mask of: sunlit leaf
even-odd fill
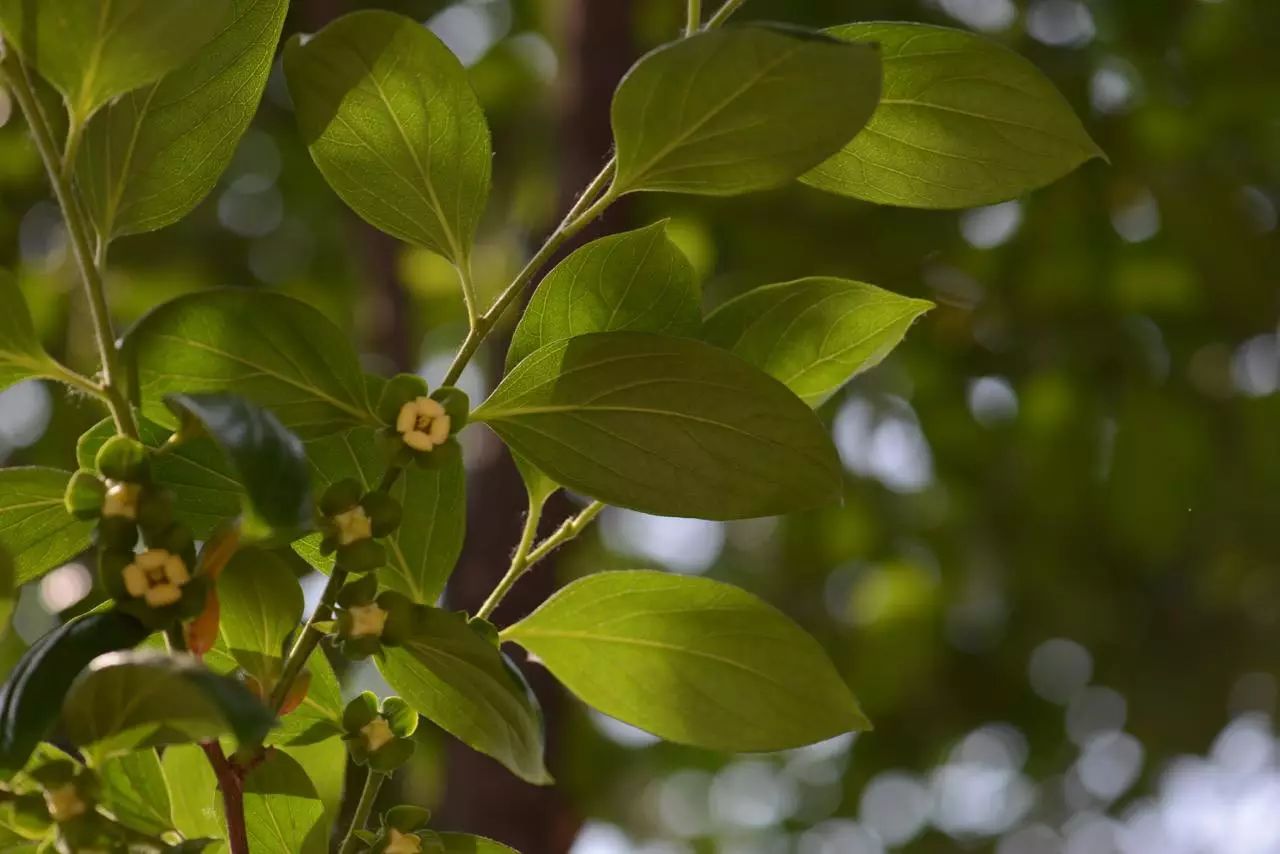
[[[828,32],[844,41],[880,44],[883,53],[884,79],[882,101],[867,127],[837,154],[804,176],[803,181],[816,187],[871,202],[917,208],[955,208],[985,205],[1009,199],[1055,181],[1091,158],[1103,156],[1061,94],[1031,62],[1000,45],[968,32],[912,23],[869,23],[835,27]]]
[[[490,146],[488,125],[462,65],[443,43],[418,21],[385,11],[359,11],[340,18],[309,39],[294,38],[286,47],[285,69],[302,133],[319,169],[339,196],[363,218],[389,234],[440,253],[461,266],[467,263],[475,230],[486,201],[490,178]]]
[[[93,523],[78,520],[67,513],[63,500],[70,473],[55,469],[39,467],[0,468],[0,546],[13,560],[16,584],[23,584],[66,562],[90,546],[93,528]]]
[[[528,617],[503,632],[502,637],[525,646],[579,697],[602,712],[672,741],[725,751],[771,751],[797,747],[870,726],[819,643],[776,609],[742,590],[719,582],[650,571],[604,572],[571,583]]]
[[[77,182],[100,235],[115,236],[150,231],[172,224],[187,214],[210,192],[228,164],[261,99],[288,6],[288,0],[230,0],[234,10],[229,24],[191,60],[166,75],[159,81],[123,95],[98,113],[88,127],[76,168]]]
[[[902,339],[912,323],[934,305],[927,301],[903,297],[861,282],[827,277],[814,277],[754,289],[724,304],[706,318],[704,339],[737,355],[783,382],[811,406],[818,406],[852,377],[878,364]]]
[[[827,432],[808,407],[778,381],[723,350],[698,341],[644,333],[612,332],[586,335],[548,345],[522,361],[472,416],[493,428],[507,444],[557,482],[608,503],[657,514],[722,519],[771,515],[813,507],[835,500],[841,488],[840,466]]]
[[[793,28],[750,26],[712,30],[661,47],[641,59],[619,84],[611,110],[617,149],[617,171],[614,186],[617,191],[662,190],[723,196],[774,187],[789,182],[840,150],[864,126],[876,106],[880,83],[879,53],[873,46],[842,43],[828,36]]]

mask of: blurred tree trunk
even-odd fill
[[[611,143],[609,108],[613,89],[633,60],[631,0],[570,0],[564,9],[559,160],[561,210],[567,209],[608,157]],[[563,854],[569,850],[582,821],[562,789],[537,787],[523,783],[493,761],[451,740],[447,750],[448,772],[445,797],[438,814],[438,827],[488,835],[526,854]],[[450,607],[475,609],[506,570],[528,505],[523,487],[506,452],[488,456],[491,462],[473,474],[469,485],[470,523],[465,551],[449,587]],[[556,776],[565,693],[541,666],[523,666],[546,716],[550,770]],[[528,613],[552,592],[555,576],[552,558],[522,580],[494,617],[503,626]],[[543,520],[543,534],[551,532],[572,510],[564,499],[552,499]],[[577,239],[575,246],[602,233],[602,223],[595,223]],[[626,212],[614,209],[609,217],[611,224],[622,220]]]

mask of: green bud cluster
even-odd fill
[[[418,726],[418,715],[403,699],[394,696],[386,698],[379,704],[378,698],[371,692],[366,691],[352,700],[344,710],[342,720],[344,732],[343,738],[353,761],[379,773],[390,773],[408,761],[414,750],[412,736]]]
[[[383,646],[399,646],[411,635],[415,624],[419,607],[404,595],[387,589],[379,593],[375,574],[369,574],[345,585],[336,598],[337,610],[335,625],[335,637],[336,645],[345,658],[361,660],[379,652]]]
[[[384,433],[388,466],[403,467],[412,463],[424,468],[439,468],[462,453],[455,436],[466,426],[470,412],[469,397],[457,387],[441,387],[430,393],[427,383],[420,377],[412,374],[400,374],[387,381],[375,408],[377,417],[386,425]]]

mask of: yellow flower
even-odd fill
[[[372,534],[372,521],[362,506],[358,505],[333,517],[333,521],[337,528],[339,545],[348,545],[354,542],[370,538]]]
[[[369,753],[373,753],[386,744],[393,740],[395,736],[385,718],[378,716],[360,728],[360,732]]]
[[[422,396],[408,402],[402,406],[396,421],[396,430],[400,433],[405,444],[416,451],[429,451],[449,439],[451,420],[444,408],[439,402],[429,397]]]
[[[413,834],[402,833],[394,828],[390,828],[387,846],[383,850],[385,854],[419,854],[422,850],[421,841],[419,837]]]
[[[119,517],[136,521],[138,500],[141,490],[138,484],[111,481],[102,508],[102,516],[107,517]]]
[[[158,608],[175,603],[181,598],[181,589],[191,578],[182,558],[163,549],[152,549],[138,555],[124,570],[123,577],[126,588],[131,596],[144,597],[148,605]]]
[[[62,823],[83,814],[87,811],[87,805],[80,796],[75,784],[70,782],[44,792],[44,796],[50,816],[55,822]]]
[[[389,613],[374,603],[364,605],[356,605],[348,608],[351,618],[351,628],[349,634],[350,638],[375,637],[381,637]]]

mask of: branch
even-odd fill
[[[293,683],[301,672],[310,656],[326,633],[316,626],[330,619],[338,594],[347,578],[347,573],[335,564],[318,604],[286,658],[280,679],[274,687],[269,704],[271,711],[278,714],[286,700]]]
[[[339,854],[354,854],[360,846],[361,842],[356,835],[357,831],[365,829],[379,790],[388,775],[369,769],[364,784],[360,798],[347,833],[339,849]]]
[[[200,744],[214,771],[222,797],[227,828],[227,841],[231,854],[249,854],[249,850],[243,800],[244,790],[244,781],[239,771],[226,757],[217,740]]]

